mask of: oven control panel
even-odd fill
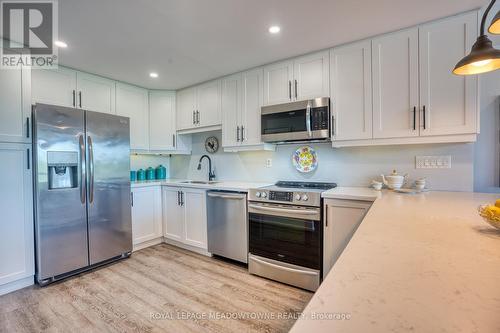
[[[306,206],[320,206],[321,202],[320,193],[298,192],[284,191],[280,191],[261,189],[251,189],[249,192],[248,200],[251,201],[268,202],[285,203]]]

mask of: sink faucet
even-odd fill
[[[203,158],[207,158],[209,162],[209,181],[210,181],[214,180],[216,176],[214,171],[212,171],[212,163],[211,159],[208,155],[204,155],[200,157],[199,163],[197,169],[200,170],[201,170],[201,163],[203,159]]]

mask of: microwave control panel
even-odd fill
[[[321,130],[328,129],[329,127],[329,111],[328,107],[324,106],[326,107],[321,107],[315,108],[311,110],[311,127],[313,131],[316,130]]]

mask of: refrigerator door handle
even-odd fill
[[[90,136],[89,135],[87,139],[88,143],[89,163],[89,203],[93,203],[94,199],[94,162],[93,149],[92,140]]]
[[[80,134],[79,138],[80,158],[81,163],[80,166],[80,199],[82,204],[85,204],[86,200],[86,164],[85,149],[84,138],[83,134]]]

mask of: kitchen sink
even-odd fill
[[[190,180],[188,181],[183,181],[180,183],[189,184],[203,184],[207,185],[219,183],[218,181],[202,181]]]

